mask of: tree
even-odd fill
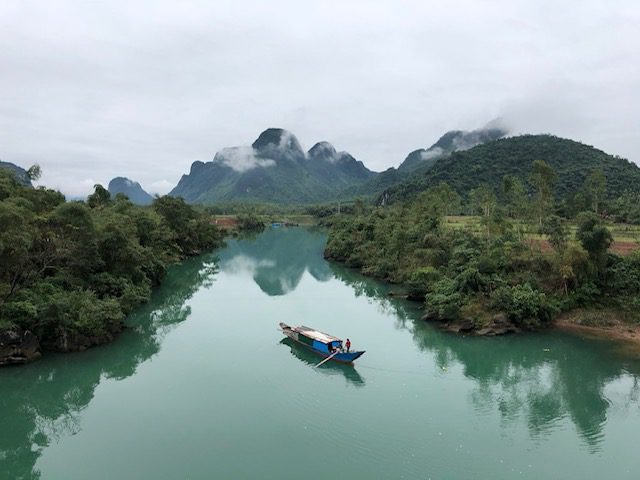
[[[67,278],[84,279],[99,266],[100,262],[97,245],[97,235],[94,222],[93,211],[81,202],[65,202],[56,207],[49,215],[48,226],[51,231],[56,244],[56,250],[58,254],[57,270]]]
[[[166,224],[173,231],[175,242],[183,255],[192,255],[200,252],[202,249],[215,247],[220,244],[221,236],[219,231],[216,226],[211,223],[209,217],[195,210],[192,206],[187,204],[182,198],[165,196],[154,199],[153,206],[154,210],[161,216]]]
[[[38,234],[33,213],[27,208],[14,199],[0,201],[0,304],[9,300],[18,290],[21,286],[29,283],[37,274],[40,266],[36,264],[33,252],[34,246],[37,242]]]
[[[578,217],[578,227],[576,233],[576,237],[583,247],[588,253],[591,259],[598,268],[603,268],[606,259],[605,255],[609,247],[613,241],[612,235],[608,229],[597,215],[591,212],[583,212]]]
[[[421,218],[426,217],[439,217],[447,216],[459,208],[460,202],[460,197],[446,182],[442,182],[435,187],[431,187],[419,195],[417,205],[418,214]]]
[[[482,184],[481,186],[475,189],[470,192],[470,203],[476,212],[480,211],[482,215],[487,217],[491,215],[497,204],[496,196],[493,190],[488,184]]]
[[[482,213],[482,223],[487,227],[487,237],[490,237],[491,233],[491,229],[492,219],[497,203],[496,197],[494,191],[486,184],[484,184],[479,187],[471,191],[469,196],[471,205],[476,212],[479,211]]]
[[[567,231],[561,219],[555,215],[551,215],[545,219],[545,222],[542,227],[542,233],[548,236],[549,243],[550,243],[556,252],[561,253],[564,251],[567,241]]]
[[[111,202],[111,195],[101,184],[95,184],[94,187],[94,193],[88,196],[87,201],[87,205],[91,208],[98,208],[108,206]]]
[[[502,188],[502,195],[507,207],[507,215],[511,218],[517,218],[521,220],[524,218],[527,207],[527,196],[525,187],[520,179],[512,175],[506,175],[503,177]]]
[[[38,180],[41,176],[41,169],[39,165],[38,164],[34,164],[28,169],[26,173],[29,180],[34,181]]]
[[[601,168],[599,168],[592,171],[586,179],[584,185],[584,189],[588,196],[590,197],[593,210],[597,215],[599,212],[599,208],[607,189],[607,180]]]
[[[572,267],[569,265],[564,264],[560,266],[559,272],[563,282],[563,290],[565,295],[568,295],[568,290],[569,282],[575,279],[575,274]]]
[[[542,160],[537,160],[533,162],[533,167],[529,179],[535,191],[535,197],[534,206],[538,224],[542,226],[544,219],[551,207],[553,198],[553,187],[555,182],[556,176],[555,172],[552,167]]]
[[[448,216],[460,208],[461,199],[458,193],[450,187],[448,183],[444,182],[440,182],[436,188],[435,186],[435,194],[442,206],[445,216]]]

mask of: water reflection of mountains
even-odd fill
[[[220,266],[222,271],[233,273],[249,273],[262,291],[271,296],[286,295],[297,287],[306,270],[318,281],[327,281],[332,277],[332,273],[327,263],[323,258],[323,252],[326,240],[326,234],[316,229],[294,228],[286,228],[274,229],[270,228],[257,237],[243,238],[229,242],[227,247],[220,253]]]
[[[360,387],[365,386],[365,381],[353,365],[347,365],[329,361],[316,369],[315,371],[326,375],[335,376],[342,375],[348,383]],[[289,338],[284,338],[278,343],[288,346],[292,355],[306,364],[312,367],[322,361],[322,357],[310,351]]]
[[[208,255],[186,261],[171,270],[162,289],[155,292],[152,301],[130,319],[131,327],[115,342],[83,353],[52,356],[34,364],[12,369],[3,369],[0,373],[0,424],[4,434],[0,436],[0,477],[10,479],[39,479],[41,474],[34,467],[43,449],[63,435],[78,432],[80,423],[80,413],[92,400],[95,389],[103,379],[124,379],[134,374],[138,366],[160,351],[162,339],[170,329],[187,318],[190,312],[185,303],[200,288],[213,280],[216,269],[213,255]]]
[[[384,309],[393,311],[398,321],[398,327],[411,329],[416,346],[427,353],[433,354],[438,367],[446,374],[450,367],[458,364],[462,365],[465,377],[475,381],[475,386],[471,399],[475,411],[480,414],[498,411],[505,425],[525,417],[531,437],[541,437],[552,432],[564,417],[569,417],[591,452],[597,451],[603,439],[603,433],[611,403],[605,393],[606,388],[614,382],[625,379],[616,385],[617,390],[627,388],[622,397],[627,399],[618,408],[637,407],[640,402],[640,362],[620,355],[613,344],[596,342],[586,346],[583,339],[572,336],[549,332],[499,338],[467,338],[439,331],[419,320],[420,313],[409,302],[388,298],[389,287],[366,278],[352,270],[331,264],[334,275],[355,290],[358,295],[365,295]]]

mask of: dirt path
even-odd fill
[[[579,335],[587,338],[609,340],[619,343],[620,349],[623,353],[631,355],[635,357],[640,357],[640,325],[631,325],[607,316],[606,324],[596,326],[592,325],[586,325],[579,323],[580,313],[573,313],[560,317],[554,324],[556,329]]]

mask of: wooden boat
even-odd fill
[[[325,358],[344,363],[351,363],[365,353],[365,351],[350,351],[348,352],[344,349],[342,340],[338,338],[305,326],[293,327],[281,322],[279,325],[283,333],[288,337]]]

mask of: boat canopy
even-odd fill
[[[309,327],[303,326],[298,327],[294,327],[293,330],[305,336],[326,344],[333,342],[342,342],[342,340],[338,338],[322,332],[320,332]]]

